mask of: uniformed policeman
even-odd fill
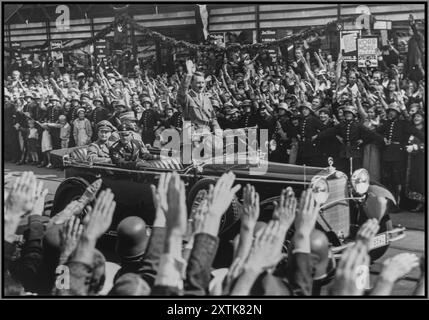
[[[405,156],[405,147],[411,134],[420,139],[424,139],[424,135],[420,131],[413,127],[409,121],[399,119],[401,111],[397,103],[393,102],[388,107],[387,111],[388,120],[383,123],[380,127],[375,130],[384,137],[384,147],[382,150],[382,180],[384,185],[390,189],[398,200],[400,195],[404,178]]]
[[[288,163],[289,158],[288,155],[288,150],[292,141],[292,137],[296,137],[297,132],[291,122],[290,119],[291,114],[289,110],[288,105],[284,102],[280,102],[278,109],[278,119],[274,136],[276,143],[276,149],[273,153],[271,159],[278,162],[284,163]]]
[[[135,169],[139,165],[144,164],[144,161],[147,160],[159,159],[159,156],[154,155],[150,154],[145,145],[137,140],[132,139],[132,128],[128,124],[124,123],[119,126],[118,131],[120,138],[116,143],[114,143],[110,149],[110,157],[113,163],[119,166],[124,168]]]
[[[195,72],[195,67],[192,62],[188,60],[186,63],[187,70],[187,74],[182,81],[177,96],[177,100],[183,111],[183,117],[185,121],[190,121],[195,130],[209,130],[210,132],[214,132],[214,130],[220,129],[214,109],[213,109],[209,95],[204,92],[205,86],[205,79],[203,74],[199,72]],[[191,85],[191,90],[188,90],[190,83]]]
[[[142,139],[145,144],[153,145],[156,137],[155,132],[156,127],[157,127],[160,120],[160,115],[153,108],[153,104],[151,99],[147,96],[141,97],[141,102],[145,110],[142,114],[139,124],[142,129]]]
[[[109,118],[109,114],[108,110],[104,107],[104,103],[102,97],[98,96],[97,96],[93,99],[93,103],[95,107],[90,114],[89,118],[93,125],[93,139],[91,140],[96,140],[97,138],[97,126],[101,121],[106,120]]]
[[[257,118],[255,114],[253,105],[251,100],[244,100],[241,105],[244,109],[244,113],[241,118],[239,123],[239,127],[242,128],[246,128],[255,127],[257,124]]]
[[[59,97],[55,95],[50,98],[50,102],[52,103],[52,106],[48,107],[47,112],[47,122],[52,123],[57,123],[59,117],[62,113],[62,111],[60,103]],[[60,149],[61,147],[61,142],[59,137],[60,133],[60,129],[58,128],[51,128],[50,131],[52,139],[53,149]]]
[[[298,151],[297,164],[313,166],[318,166],[323,165],[320,163],[321,153],[317,141],[313,141],[312,137],[316,135],[320,132],[322,128],[322,124],[320,120],[316,117],[314,115],[312,108],[311,103],[307,102],[303,102],[300,106],[302,116],[300,120],[297,134],[298,146]]]
[[[373,141],[382,145],[383,140],[380,135],[370,130],[356,120],[357,112],[356,108],[353,106],[345,106],[344,111],[345,121],[338,124],[331,128],[326,129],[313,137],[313,141],[317,138],[322,139],[330,138],[334,139],[337,135],[342,141],[339,156],[340,163],[336,165],[338,169],[348,174],[357,169],[362,168],[363,149],[363,145]]]
[[[87,152],[89,161],[97,163],[111,163],[110,153],[109,150],[113,143],[113,142],[109,140],[111,135],[116,129],[111,123],[106,120],[103,120],[96,124],[96,128],[98,139],[94,142],[89,145]]]

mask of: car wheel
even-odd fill
[[[188,209],[188,217],[191,218],[195,212],[201,202],[205,196],[205,192],[208,192],[210,184],[215,185],[216,182],[212,179],[201,179],[191,188],[189,192],[187,201]],[[219,235],[225,236],[227,232],[234,228],[233,228],[238,220],[239,221],[237,200],[233,200],[232,204],[227,211],[223,216],[221,220],[219,231]]]
[[[53,207],[51,211],[51,217],[55,216],[55,215],[63,210],[71,201],[79,199],[82,195],[89,184],[86,180],[79,178],[74,178],[63,181],[58,188],[55,195],[53,203]]]

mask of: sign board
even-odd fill
[[[106,57],[107,53],[107,43],[106,39],[101,39],[95,43],[94,53],[95,51],[95,53],[98,58],[102,58]]]
[[[220,33],[210,33],[210,37],[213,44],[223,47],[225,47],[226,43],[225,34],[224,32]]]
[[[59,65],[59,67],[63,67],[64,65],[64,60],[63,53],[60,51],[51,51],[51,56],[54,61],[58,61]],[[51,43],[51,49],[55,49],[62,48],[62,41],[60,40],[52,40]]]
[[[262,30],[261,33],[261,41],[262,43],[273,42],[277,40],[277,30]],[[273,47],[268,49],[269,54],[274,63],[275,62],[277,61],[278,49],[277,47]]]
[[[382,20],[377,20],[379,21],[375,21],[374,24],[373,28],[376,30],[391,30],[392,28],[392,21]]]
[[[348,63],[356,63],[357,61],[357,53],[356,40],[361,34],[361,30],[350,30],[348,31],[341,31],[340,34],[340,52],[342,53],[344,61]]]
[[[358,63],[358,67],[378,67],[378,59],[377,55],[378,49],[378,37],[366,37],[364,38],[357,38]]]

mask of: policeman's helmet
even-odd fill
[[[117,234],[116,251],[119,256],[123,258],[133,258],[141,256],[145,252],[149,236],[146,224],[140,217],[135,216],[131,216],[122,220],[119,224],[117,228]]]

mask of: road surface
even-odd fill
[[[400,224],[407,229],[405,238],[391,244],[385,255],[374,263],[370,268],[371,278],[371,285],[381,268],[383,261],[397,254],[404,252],[411,252],[417,254],[420,258],[424,253],[425,248],[424,246],[425,236],[424,227],[425,229],[424,219],[426,212],[422,213],[401,212],[396,214],[392,214],[391,217],[394,225]],[[45,187],[50,189],[46,201],[53,200],[57,187],[64,179],[64,172],[53,169],[40,168],[25,165],[19,166],[5,162],[5,174],[12,173],[15,177],[20,175],[24,171],[33,171],[36,175],[38,179],[44,182]],[[399,281],[396,285],[393,294],[396,295],[406,296],[411,295],[412,290],[416,284],[420,274],[419,268],[415,268],[406,278]],[[7,190],[12,183],[5,186]]]

